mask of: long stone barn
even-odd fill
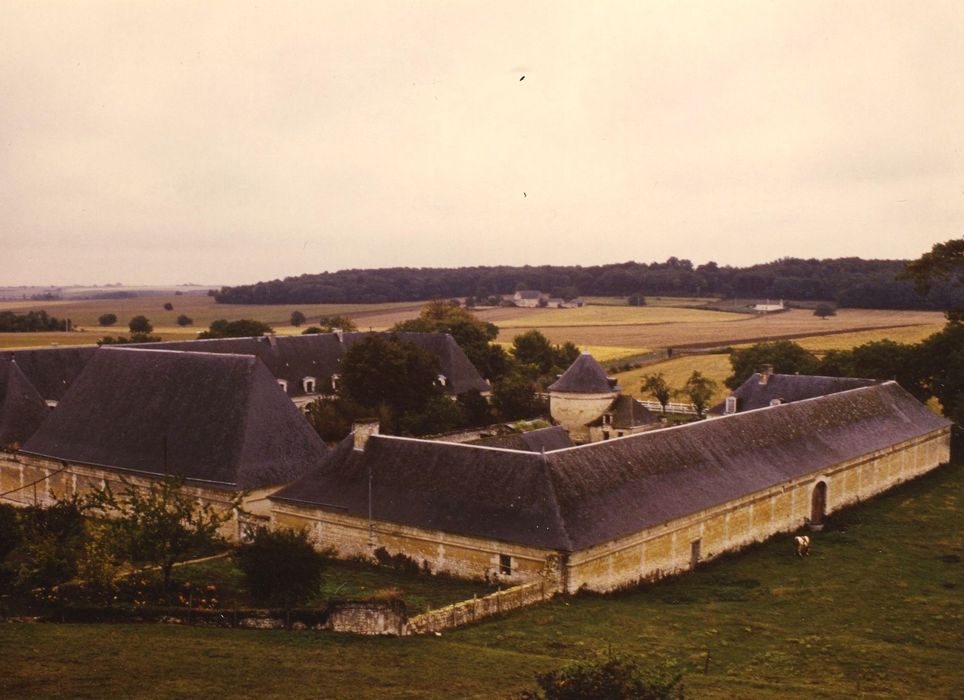
[[[321,547],[334,548],[340,557],[369,556],[380,547],[390,554],[403,554],[435,572],[520,582],[542,575],[570,594],[582,588],[603,592],[690,569],[704,561],[807,524],[819,528],[827,514],[931,470],[950,458],[950,423],[927,409],[894,382],[885,382],[713,419],[565,449],[533,452],[375,435],[359,430],[340,444],[320,466],[270,497],[272,525],[309,529]]]
[[[168,475],[181,475],[192,493],[212,504],[229,504],[238,493],[244,495],[243,510],[251,516],[250,522],[268,521],[267,495],[316,467],[330,451],[261,361],[255,356],[104,347],[95,352],[63,393],[56,408],[50,412],[13,362],[0,360],[0,385],[7,384],[9,402],[15,401],[18,416],[30,409],[32,418],[28,423],[5,420],[0,411],[0,425],[19,428],[11,433],[23,446],[0,451],[0,502],[22,505],[48,505],[55,497],[82,494],[105,485],[124,491],[123,481],[142,488]],[[243,519],[237,512],[221,533],[232,539],[239,537]]]

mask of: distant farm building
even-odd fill
[[[537,290],[520,290],[515,293],[513,297],[513,302],[517,307],[533,308],[538,307],[542,298],[542,293]]]

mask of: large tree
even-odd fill
[[[642,378],[641,390],[646,393],[651,395],[660,403],[663,415],[665,414],[667,406],[670,400],[673,390],[669,385],[662,372],[654,374],[646,375]]]
[[[341,395],[354,401],[364,407],[373,409],[384,402],[397,412],[422,411],[432,398],[443,394],[443,390],[438,381],[440,370],[438,358],[414,344],[400,339],[396,336],[372,335],[350,347],[342,362],[339,389]]]
[[[260,321],[249,319],[241,319],[233,321],[228,321],[224,319],[214,320],[210,325],[209,330],[201,332],[197,337],[201,339],[216,338],[251,337],[258,337],[272,332],[272,327]]]
[[[798,344],[785,340],[759,343],[744,349],[736,349],[730,352],[730,362],[734,373],[724,382],[729,389],[736,389],[764,364],[773,365],[775,371],[785,374],[815,374],[819,363],[816,357]]]
[[[488,379],[495,379],[505,371],[499,352],[492,353],[490,342],[498,336],[498,328],[493,324],[479,320],[470,311],[441,300],[437,300],[424,305],[418,318],[400,322],[391,329],[400,332],[445,333],[450,334],[479,372]]]
[[[109,484],[89,494],[85,500],[85,508],[101,515],[113,531],[112,539],[130,562],[156,565],[162,571],[165,590],[169,590],[172,570],[175,564],[207,549],[220,540],[218,534],[222,525],[234,516],[242,500],[239,495],[218,506],[202,501],[184,485],[184,478],[168,476],[145,487],[136,486],[122,478],[123,492],[117,495]]]
[[[717,389],[717,385],[715,381],[703,375],[701,372],[694,370],[680,392],[684,396],[688,398],[693,405],[697,413],[698,417],[703,417],[704,413]]]

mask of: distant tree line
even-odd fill
[[[12,311],[0,311],[0,332],[29,332],[65,330],[66,321],[50,316],[46,312],[42,311],[30,311],[24,314],[17,314]]]
[[[225,287],[214,294],[216,302],[230,304],[374,303],[460,297],[487,299],[521,289],[566,290],[566,297],[574,294],[604,296],[660,295],[787,299],[806,301],[827,301],[841,307],[944,310],[964,306],[964,289],[945,279],[935,279],[924,296],[916,294],[913,279],[897,278],[904,271],[905,261],[846,258],[824,260],[787,258],[744,268],[721,266],[712,261],[695,267],[689,260],[672,257],[661,263],[628,262],[598,266],[497,266],[493,267],[356,269],[305,275],[241,286]]]

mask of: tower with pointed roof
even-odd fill
[[[613,403],[620,391],[615,379],[608,377],[605,371],[589,352],[583,352],[558,380],[549,387],[550,405],[550,413],[553,419],[565,428],[574,442],[590,442],[589,424],[605,413]]]

